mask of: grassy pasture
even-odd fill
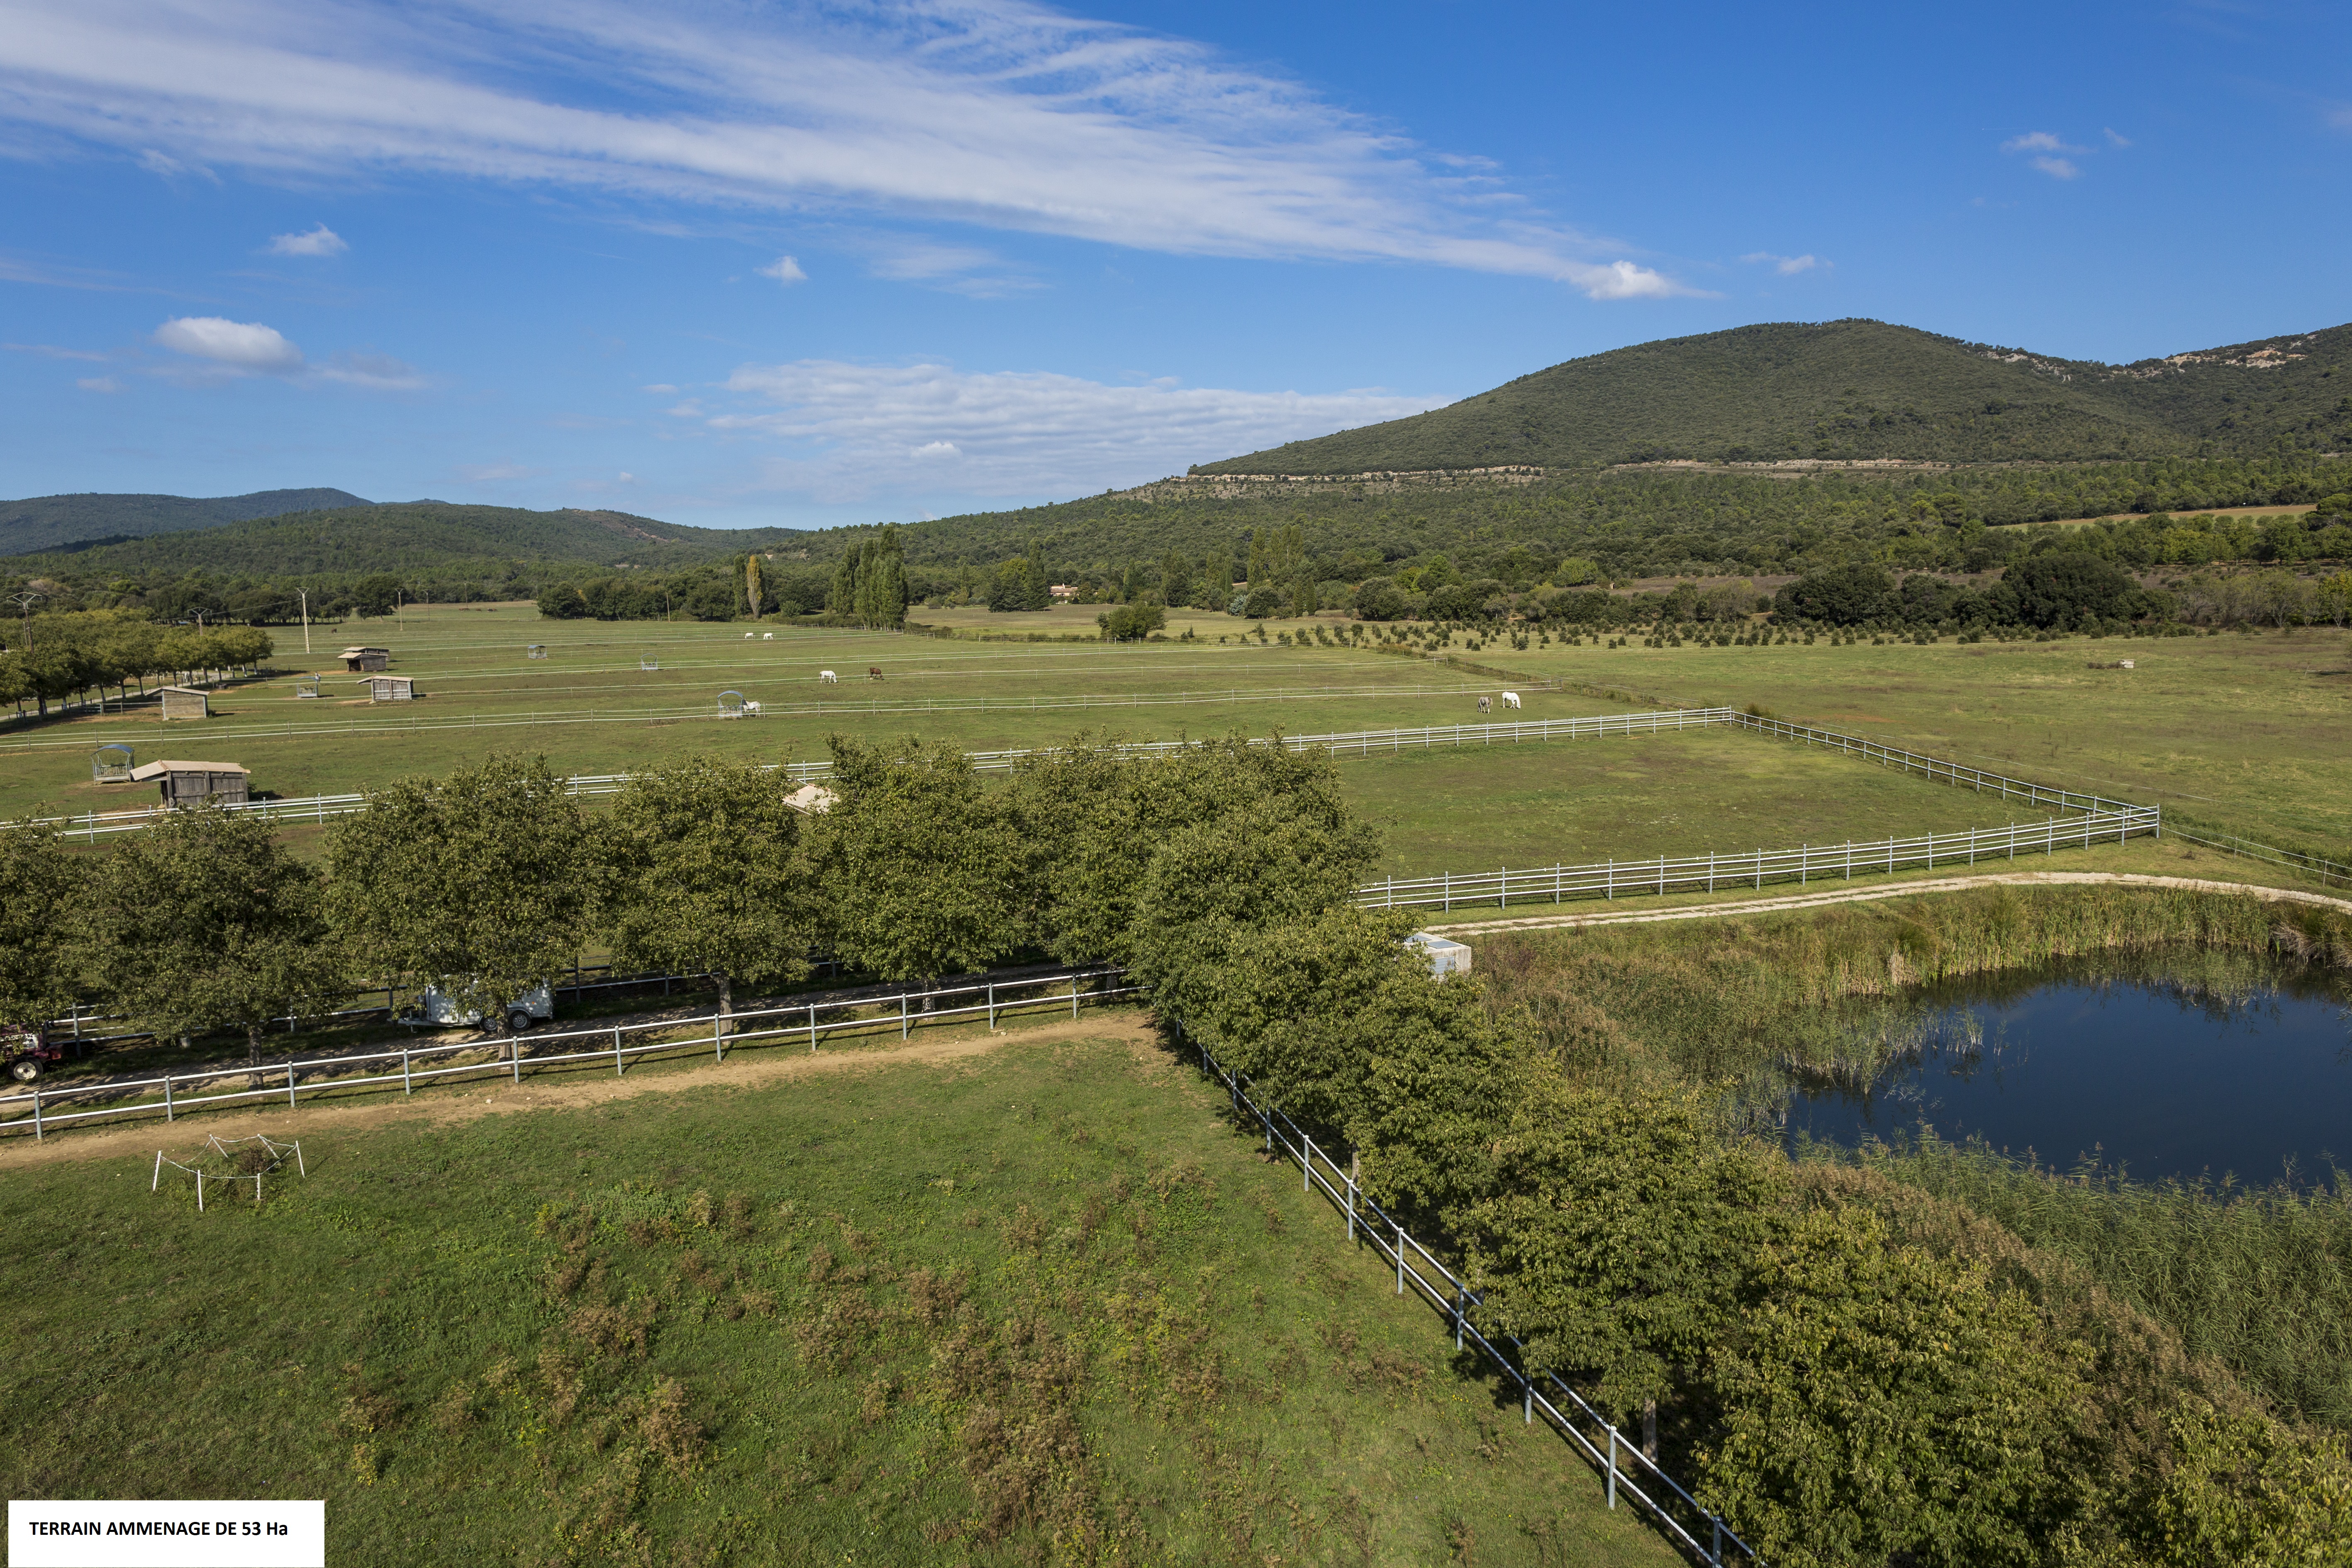
[[[336,1563],[1011,1563],[1014,1562],[1666,1563],[1671,1556],[1624,1511],[1605,1513],[1594,1478],[1457,1362],[1434,1320],[1395,1296],[1377,1259],[1351,1257],[1286,1166],[1263,1164],[1227,1123],[1221,1094],[1109,1020],[1104,1037],[1009,1043],[958,1064],[900,1065],[457,1120],[448,1091],[365,1129],[288,1111],[236,1120],[303,1140],[311,1174],[199,1216],[186,1193],[148,1194],[149,1149],[10,1159],[0,1275],[12,1302],[0,1376],[0,1473],[13,1496],[324,1496]],[[184,1155],[193,1128],[157,1133]]]
[[[217,719],[167,727],[149,714],[82,718],[0,736],[0,812],[102,809],[142,797],[88,780],[88,751],[108,739],[132,742],[142,755],[221,756],[255,769],[257,787],[287,795],[354,789],[415,772],[442,772],[499,748],[539,749],[571,773],[620,772],[704,750],[782,760],[821,756],[824,733],[923,734],[981,749],[1054,743],[1084,728],[1144,740],[1230,732],[1338,731],[1475,721],[1474,697],[1504,684],[1494,675],[1350,649],[1243,647],[1233,617],[1191,615],[1206,641],[1135,645],[971,641],[793,627],[745,641],[741,625],[551,623],[519,606],[424,606],[374,628],[427,696],[412,706],[294,700],[291,675],[224,691]],[[2021,776],[2144,800],[2272,842],[2324,848],[2352,847],[2352,795],[2334,777],[2352,746],[2352,649],[2339,632],[1976,645],[1649,648],[1454,647],[1472,662],[1620,695],[1626,706],[1746,704]],[[1689,735],[1346,762],[1350,788],[1389,831],[1393,873],[1868,837],[1897,828],[1991,826],[2010,813],[1843,759],[1748,737]],[[1036,615],[925,612],[989,630],[1090,629],[1093,608],[1066,606]],[[1527,695],[1526,717],[1597,712],[1622,704],[1572,689]],[[717,721],[716,694],[732,687],[768,706],[756,721]],[[278,668],[299,668],[299,633],[281,633]],[[352,634],[314,632],[314,647],[328,651]],[[526,660],[530,641],[547,642],[553,658]],[[2132,657],[2131,672],[2087,667]]]

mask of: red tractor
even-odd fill
[[[30,1083],[37,1079],[48,1066],[65,1060],[65,1047],[50,1044],[41,1027],[0,1024],[0,1066],[17,1082]]]

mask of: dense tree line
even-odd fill
[[[781,773],[700,758],[634,780],[607,816],[591,816],[541,762],[513,757],[384,790],[331,834],[322,868],[298,861],[251,819],[193,810],[105,856],[75,856],[37,828],[0,832],[0,1011],[37,1017],[93,993],[165,1034],[236,1028],[258,1043],[259,1019],[318,1007],[337,983],[434,982],[486,1009],[564,972],[579,945],[601,933],[625,962],[710,970],[722,997],[803,976],[817,948],[877,977],[920,980],[1026,954],[1129,965],[1161,1016],[1357,1162],[1365,1190],[1454,1244],[1482,1294],[1482,1326],[1523,1341],[1532,1367],[1575,1380],[1695,1478],[1702,1498],[1777,1564],[2145,1564],[2333,1562],[2352,1552],[2352,1468],[2340,1440],[2279,1420],[2140,1327],[2105,1339],[1974,1250],[1898,1238],[1879,1203],[1801,1176],[1779,1149],[1738,1136],[1699,1092],[1611,1078],[1566,1026],[1499,1006],[1484,981],[1431,978],[1402,914],[1351,907],[1378,850],[1324,756],[1214,742],[1143,764],[1083,738],[992,785],[953,747],[835,741],[831,808],[802,816]]]
[[[29,700],[43,716],[52,704],[109,693],[127,701],[135,685],[142,695],[151,680],[167,684],[253,671],[273,650],[269,636],[250,626],[204,627],[161,625],[140,614],[119,612],[72,612],[36,616],[0,626],[0,700],[19,709]]]

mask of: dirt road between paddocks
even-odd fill
[[[2352,912],[2352,900],[2307,891],[2204,879],[2126,873],[2041,871],[1977,875],[1651,910],[1549,916],[1437,924],[1424,929],[1456,937],[1775,913],[1999,886],[2022,887],[2102,884],[2240,894],[2276,902],[2294,902]]]
[[[591,1108],[647,1096],[713,1088],[751,1089],[793,1079],[911,1066],[950,1067],[985,1057],[1003,1047],[1079,1038],[1121,1042],[1148,1062],[1166,1062],[1157,1032],[1138,1010],[1013,1031],[940,1038],[880,1050],[804,1054],[741,1049],[725,1063],[636,1077],[569,1079],[572,1075],[426,1091],[413,1099],[204,1111],[188,1129],[160,1121],[56,1133],[47,1139],[12,1138],[0,1144],[0,1170],[63,1161],[142,1155],[214,1134],[226,1140],[263,1132],[281,1142],[334,1131],[404,1124],[443,1125],[517,1112]]]

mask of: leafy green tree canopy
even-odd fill
[[[809,952],[823,940],[822,910],[800,853],[802,816],[787,801],[793,787],[782,771],[705,755],[632,778],[616,800],[604,837],[600,905],[616,963],[639,968],[714,974],[722,1018],[730,1015],[734,984],[792,981],[807,974]]]
[[[157,1036],[184,1037],[241,1026],[257,1061],[264,1026],[273,1016],[316,1009],[344,980],[341,956],[329,942],[319,913],[316,872],[280,846],[268,824],[209,806],[173,811],[143,834],[130,836],[101,862],[81,914],[90,979],[126,1013]]]
[[[411,778],[369,795],[367,808],[329,829],[327,908],[340,941],[371,976],[438,986],[459,1008],[497,1015],[512,1000],[570,967],[582,945],[590,902],[594,856],[583,810],[543,758],[506,754],[437,779]]]
[[[65,1013],[78,999],[74,928],[87,884],[88,866],[66,851],[52,829],[27,822],[0,825],[0,1024],[37,1025]]]

